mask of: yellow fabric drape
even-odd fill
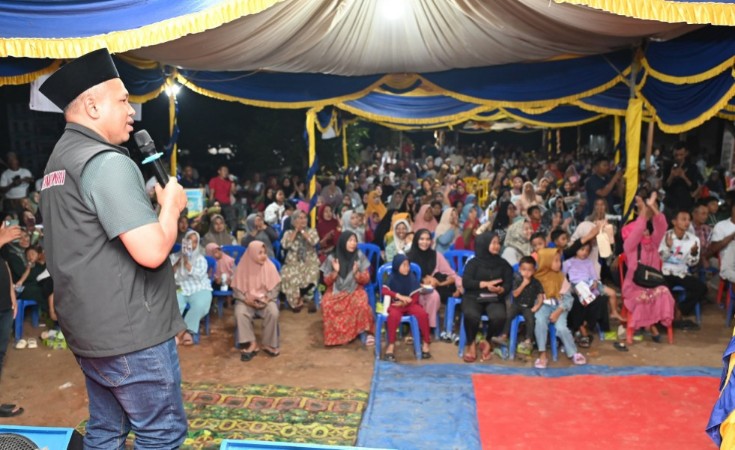
[[[671,23],[706,24],[730,26],[735,25],[735,8],[730,4],[711,2],[689,1],[649,0],[554,0],[558,3],[565,3],[581,5],[619,15],[645,20],[652,20],[660,22]]]
[[[623,211],[627,211],[634,199],[638,186],[638,174],[641,132],[642,124],[643,100],[639,98],[630,98],[626,115],[626,157],[625,180],[626,184],[625,191],[625,203]]]
[[[306,125],[308,136],[308,155],[309,169],[313,166],[316,156],[315,152],[316,148],[315,129],[316,118],[317,110],[313,108],[307,111],[307,116]],[[316,190],[316,175],[314,175],[309,182],[309,203],[315,194]],[[310,212],[311,226],[315,228],[316,222],[316,208],[313,208]]]

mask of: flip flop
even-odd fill
[[[240,358],[242,362],[247,362],[251,360],[255,356],[254,352],[241,352],[241,354]]]
[[[396,362],[396,359],[394,354],[392,353],[386,353],[384,356],[384,360],[387,361],[392,362]]]
[[[280,355],[280,352],[274,352],[267,348],[263,348],[263,352],[268,355],[272,357],[276,357]],[[255,352],[257,355],[257,350]]]
[[[1,405],[0,406],[0,411],[10,411],[14,410],[17,406],[16,404],[3,404]]]
[[[534,367],[537,369],[545,369],[547,368],[548,360],[542,360],[539,358],[540,359],[536,359],[534,363]]]
[[[467,354],[466,353],[463,357],[463,361],[466,363],[474,363],[477,359],[477,357],[475,356],[471,356]]]
[[[35,338],[29,338],[28,341],[28,348],[31,349],[36,349],[38,346],[37,342]]]
[[[623,352],[628,352],[629,350],[625,343],[619,342],[615,342],[613,345],[616,350]]]
[[[15,347],[17,349],[24,349],[28,346],[28,342],[24,339],[21,338],[21,339],[16,342]]]
[[[423,352],[422,350],[422,359],[431,359],[432,357],[431,353],[429,352]]]
[[[481,356],[480,360],[485,361],[490,360],[492,356],[492,352],[490,344],[486,341],[484,340],[479,344]]]
[[[0,417],[14,417],[19,415],[23,413],[24,409],[21,407],[15,407],[15,408],[8,410],[4,409],[0,409]]]

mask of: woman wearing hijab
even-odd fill
[[[223,283],[223,275],[226,277],[224,281],[232,280],[234,275],[235,267],[235,262],[233,258],[222,251],[221,247],[214,243],[210,243],[206,245],[205,250],[206,255],[216,259],[216,265],[214,277],[212,282],[214,287],[219,288]]]
[[[504,242],[505,247],[501,255],[511,266],[517,264],[523,256],[530,256],[533,250],[531,246],[530,239],[533,232],[531,222],[527,219],[516,222],[509,227]]]
[[[391,303],[388,309],[388,317],[386,321],[388,342],[385,351],[385,360],[395,362],[394,349],[397,331],[403,316],[411,315],[417,318],[422,340],[422,358],[427,359],[431,358],[430,349],[431,339],[428,314],[419,303],[419,294],[420,284],[410,269],[410,263],[405,255],[401,254],[393,258],[391,276],[386,286],[384,286],[381,295],[387,295],[391,297]]]
[[[491,338],[502,334],[506,318],[506,306],[505,301],[512,288],[513,269],[500,255],[501,244],[499,236],[492,232],[486,232],[476,237],[475,257],[469,260],[466,264],[462,280],[465,291],[462,303],[467,346],[464,350],[463,360],[470,363],[476,361],[477,353],[475,338],[479,329],[482,315],[488,315],[489,323],[487,334],[484,340],[480,343],[481,361],[490,360],[492,353]]]
[[[661,339],[656,324],[660,323],[666,327],[670,326],[674,318],[674,300],[668,287],[664,285],[654,288],[646,288],[639,286],[632,280],[639,262],[660,270],[662,263],[658,250],[666,231],[667,226],[665,216],[658,210],[657,195],[655,191],[645,203],[640,196],[636,196],[635,200],[638,211],[638,218],[621,229],[626,260],[627,270],[622,286],[622,293],[625,306],[629,312],[627,328],[637,329],[641,327],[649,327],[653,341],[659,343]]]
[[[459,235],[458,216],[455,208],[450,207],[445,209],[442,214],[440,221],[435,231],[436,251],[443,254],[448,251]]]
[[[437,229],[438,222],[437,222],[430,204],[425,204],[420,207],[418,212],[415,217],[415,220],[413,226],[413,231],[415,232],[422,229],[425,229],[432,233]]]
[[[327,255],[333,252],[339,237],[341,231],[341,227],[338,219],[334,216],[332,207],[329,205],[322,205],[318,208],[317,215],[317,232],[320,240],[318,253],[320,262],[325,260]]]
[[[248,216],[246,220],[245,229],[246,233],[241,241],[241,246],[248,248],[250,243],[256,240],[262,242],[265,246],[269,258],[275,257],[275,253],[272,244],[278,240],[278,232],[265,222],[261,213],[253,213]]]
[[[478,208],[470,208],[464,222],[461,233],[455,242],[455,248],[459,250],[463,249],[473,251],[475,251],[476,233],[480,226],[480,220],[478,214]]]
[[[462,291],[462,278],[456,274],[442,254],[433,249],[431,234],[428,230],[423,229],[416,232],[410,249],[407,254],[410,262],[418,264],[421,270],[421,285],[431,285],[434,290],[420,295],[419,301],[429,315],[430,328],[435,328],[437,324],[437,313],[442,302],[446,302],[447,298],[451,296],[459,296]]]
[[[544,299],[540,309],[535,312],[535,336],[539,352],[539,357],[533,365],[538,369],[546,369],[548,362],[546,347],[549,323],[554,323],[556,330],[556,336],[561,340],[565,350],[565,354],[570,357],[575,365],[586,365],[586,359],[577,349],[573,336],[567,325],[567,316],[573,305],[573,297],[571,291],[571,285],[562,271],[562,251],[557,248],[544,248],[538,251],[538,268],[534,276],[543,285]]]
[[[543,200],[536,192],[533,184],[529,181],[523,184],[522,193],[518,200],[515,203],[518,210],[523,217],[527,216],[527,211],[529,207],[534,206],[540,206],[543,204]]]
[[[236,240],[228,230],[223,216],[219,214],[212,215],[210,229],[205,235],[203,239],[202,245],[205,245],[209,243],[215,243],[220,246],[231,245],[236,245]]]
[[[343,231],[350,231],[355,233],[359,243],[367,242],[366,235],[366,229],[363,220],[363,214],[353,210],[348,210],[343,213],[342,218],[342,227]]]
[[[367,202],[365,208],[365,212],[367,217],[374,220],[374,213],[377,214],[377,220],[378,222],[383,219],[387,212],[387,208],[383,203],[381,199],[381,192],[380,188],[370,192],[367,196]]]
[[[253,320],[257,317],[263,317],[262,349],[265,353],[274,357],[279,355],[279,343],[278,330],[279,310],[277,302],[281,278],[273,262],[269,260],[264,243],[258,241],[251,242],[237,267],[232,286],[236,300],[234,312],[237,325],[236,332],[236,341],[241,348],[241,361],[250,361],[259,349],[254,332]]]
[[[386,245],[384,259],[386,263],[390,262],[394,259],[396,255],[405,254],[411,245],[413,235],[409,234],[410,228],[410,223],[406,220],[397,220],[393,226],[393,238],[390,243]]]
[[[340,235],[335,254],[328,256],[321,267],[327,289],[324,294],[321,303],[323,312],[324,340],[325,346],[343,345],[350,342],[364,332],[369,333],[366,345],[374,345],[374,317],[364,286],[370,282],[370,263],[357,247],[357,239],[353,232],[345,232]]]
[[[296,210],[291,216],[291,222],[293,229],[286,231],[281,241],[282,248],[287,251],[285,262],[281,271],[282,284],[281,289],[294,312],[300,312],[304,304],[303,292],[317,285],[319,277],[319,261],[315,247],[320,241],[316,230],[307,227],[307,221],[306,214],[300,210]],[[311,304],[309,311],[317,311]]]
[[[199,234],[195,231],[190,231],[185,235],[182,245],[181,251],[172,256],[175,282],[178,288],[177,293],[177,298],[180,310],[186,324],[187,330],[180,338],[183,345],[192,345],[195,341],[194,336],[198,336],[200,321],[209,313],[212,300],[212,287],[208,272],[208,266],[205,256],[201,249]],[[188,311],[183,315],[188,305]]]

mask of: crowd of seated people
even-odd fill
[[[258,174],[232,187],[231,204],[239,207],[233,229],[217,204],[196,219],[180,221],[181,238],[192,228],[202,234],[208,255],[218,249],[215,290],[227,265],[231,277],[248,277],[248,269],[265,273],[256,289],[269,312],[279,305],[296,313],[306,307],[313,314],[321,306],[325,346],[342,345],[359,338],[368,345],[374,344],[375,328],[376,265],[397,263],[392,271],[394,303],[384,313],[390,318],[385,359],[395,361],[396,317],[411,315],[419,318],[423,353],[428,354],[432,330],[449,342],[458,343],[460,325],[464,325],[466,345],[462,357],[467,363],[509,354],[498,350],[511,344],[511,322],[519,315],[525,319],[517,351],[529,354],[536,347],[536,368],[547,368],[548,333],[552,326],[565,354],[575,364],[587,363],[582,351],[593,345],[597,335],[610,335],[616,349],[627,352],[631,333],[658,342],[672,329],[696,330],[700,325],[692,319],[709,297],[707,282],[719,269],[722,279],[735,282],[735,205],[730,216],[727,181],[707,165],[691,162],[685,143],[676,143],[670,160],[664,159],[665,152],[654,154],[649,172],[642,172],[638,193],[630,210],[624,210],[625,176],[611,155],[584,152],[543,155],[500,146],[474,145],[462,148],[432,145],[365,151],[361,162],[348,171],[318,178],[313,224],[305,182],[299,177],[263,178]],[[272,354],[280,352],[273,330],[279,315],[257,309],[243,290],[235,291],[239,341],[246,361],[260,349],[252,332],[252,316],[268,315],[262,346]],[[231,260],[221,260],[223,247],[239,241],[243,247],[254,248],[281,265],[277,278],[264,257],[243,257],[236,268]],[[655,286],[641,286],[634,275],[639,264],[657,270],[666,280]],[[445,255],[460,250],[471,260],[456,268]],[[448,299],[462,303],[455,317],[445,317]],[[418,266],[421,278],[413,280],[404,266],[406,261]],[[671,195],[689,197],[685,203],[672,202]]]

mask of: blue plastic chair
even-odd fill
[[[525,322],[524,316],[518,315],[511,323],[509,341],[509,359],[515,359],[518,332],[520,323]],[[549,330],[552,358],[553,362],[558,360],[558,345],[556,337],[556,330],[554,324],[549,323]]]
[[[466,250],[451,250],[444,253],[444,257],[452,268],[459,276],[463,275],[466,264],[469,260],[475,256],[473,251]],[[445,314],[445,322],[444,331],[449,334],[453,332],[453,326],[456,308],[461,303],[462,299],[458,297],[448,297]]]
[[[235,264],[237,265],[242,257],[246,251],[245,247],[238,245],[226,245],[222,247],[222,251],[230,256],[235,260]]]
[[[460,324],[459,339],[458,345],[459,347],[458,352],[459,358],[463,358],[464,348],[467,344],[466,332],[464,324],[464,313],[462,313],[460,317]],[[481,315],[481,323],[483,328],[489,323],[489,319],[487,315]]]
[[[683,302],[686,298],[686,291],[684,287],[680,286],[675,286],[670,289],[672,294],[678,302]],[[695,308],[695,313],[696,323],[701,326],[701,301],[696,303]],[[728,328],[730,325],[728,321]]]
[[[22,337],[25,317],[25,308],[32,308],[31,314],[33,327],[38,327],[39,323],[39,310],[37,302],[34,300],[17,299],[17,312],[15,320],[15,342],[19,341]]]
[[[416,359],[421,361],[422,357],[421,345],[422,341],[417,319],[413,315],[402,316],[401,324],[405,323],[409,324],[414,342],[414,348]],[[382,314],[378,314],[376,321],[375,346],[375,357],[380,359],[381,347],[381,331],[384,324],[387,324],[387,315]],[[392,268],[392,264],[386,264],[379,267],[376,275],[378,288],[379,292],[382,292],[384,280],[391,276]],[[419,281],[421,278],[421,271],[419,266],[415,263],[411,263],[411,271],[415,275]]]
[[[380,249],[377,245],[369,243],[358,243],[358,248],[367,258],[371,265],[370,271],[371,273],[371,283],[365,286],[371,306],[375,311],[376,299],[376,272],[380,266],[381,256]]]

